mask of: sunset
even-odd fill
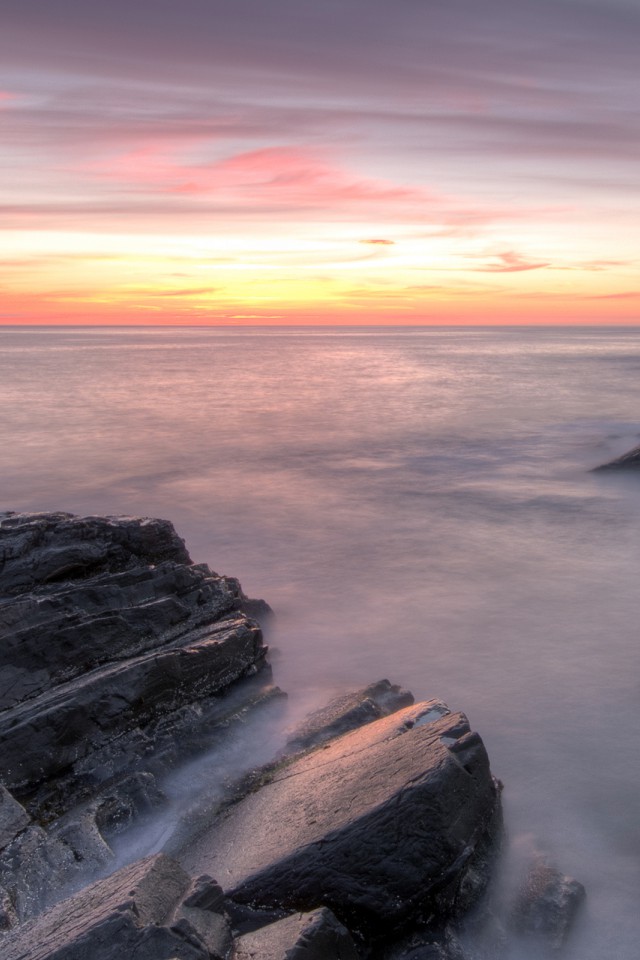
[[[56,3],[10,2],[5,5],[0,50],[2,324],[577,324],[632,324],[640,322],[637,59],[640,13],[627,2],[472,2],[391,4],[383,0],[345,4],[244,0],[226,4],[192,0],[182,4],[91,3],[62,0]]]
[[[638,598],[640,552],[640,0],[3,0],[0,33],[0,955],[3,960],[637,960],[640,937],[640,746]]]

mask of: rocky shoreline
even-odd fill
[[[560,950],[585,891],[543,860],[533,863],[523,886],[502,904],[491,890],[503,835],[499,784],[491,773],[485,747],[464,716],[437,699],[414,704],[412,695],[385,680],[335,700],[298,727],[277,757],[227,786],[196,823],[184,821],[159,851],[116,870],[112,842],[167,803],[162,783],[168,772],[235,736],[249,717],[257,721],[285,696],[273,683],[261,625],[272,613],[265,602],[247,599],[237,581],[194,563],[169,522],[151,519],[0,513],[0,953],[7,960],[206,960],[376,958],[387,960],[463,960],[500,955],[510,930],[539,944],[541,953]]]

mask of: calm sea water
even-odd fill
[[[589,901],[567,952],[567,960],[635,960],[640,932],[640,682],[639,678],[640,478],[593,475],[588,469],[640,443],[640,332],[617,329],[205,329],[0,329],[1,509],[138,514],[170,518],[184,537],[194,559],[239,578],[248,594],[267,598],[279,616],[272,639],[276,681],[289,692],[293,716],[337,692],[385,676],[410,688],[418,698],[437,696],[465,712],[486,741],[495,774],[502,779],[508,830],[516,850],[544,849],[560,867],[586,883]]]

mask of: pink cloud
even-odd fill
[[[539,262],[529,261],[521,255],[513,251],[507,251],[497,255],[498,262],[475,268],[477,272],[503,273],[528,271],[550,266],[548,262]]]
[[[424,190],[374,178],[359,177],[315,153],[295,147],[269,147],[241,153],[210,163],[190,163],[180,159],[163,144],[146,144],[106,162],[85,166],[85,170],[104,179],[114,180],[130,187],[168,194],[194,195],[247,207],[297,206],[306,207],[327,207],[334,204],[399,203],[433,202],[434,198]]]
[[[395,245],[395,241],[379,238],[375,238],[371,239],[364,239],[359,242],[363,244],[380,245]]]

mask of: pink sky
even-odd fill
[[[354,0],[319,4],[298,0],[187,0],[179,5],[160,0],[48,3],[10,0],[5,6],[0,44],[0,213],[0,323],[638,323],[640,319],[639,167],[640,121],[637,106],[640,11],[628,0],[522,0],[518,2]]]

